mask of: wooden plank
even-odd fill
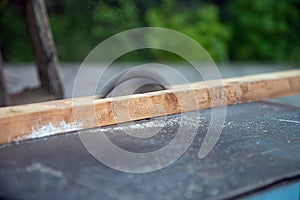
[[[10,107],[0,108],[0,143],[5,143],[41,137],[78,130],[103,126],[146,118],[196,110],[247,102],[255,101],[296,94],[300,93],[300,70],[293,70],[288,71],[226,79],[225,78],[222,82],[218,81],[198,82],[187,85],[178,85],[169,90],[158,91],[149,93],[102,99],[95,99],[95,97],[85,97],[70,99],[52,101],[41,103]],[[155,108],[162,107],[164,111]]]
[[[51,28],[49,22],[47,11],[45,5],[44,0],[22,0],[20,2],[22,13],[26,26],[37,68],[39,76],[41,82],[41,86],[48,90],[49,93],[54,95],[58,99],[63,99],[64,94],[60,79],[58,72],[59,65],[56,51],[55,42],[54,44]]]

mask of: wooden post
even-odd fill
[[[2,57],[0,52],[0,106],[6,106],[10,105],[9,100],[8,94],[7,92],[6,85],[3,73],[2,61]]]
[[[58,99],[60,99],[64,97],[63,89],[61,85],[58,70],[59,65],[50,25],[45,5],[44,0],[20,0],[20,2],[23,18],[24,18],[31,45],[33,52],[41,83],[41,86],[45,88]]]

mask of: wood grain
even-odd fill
[[[0,108],[0,144],[48,136],[56,134],[108,125],[153,117],[197,110],[246,102],[258,101],[270,98],[292,95],[300,93],[300,70],[292,70],[273,73],[233,78],[227,79],[193,83],[188,85],[178,85],[174,86],[168,90],[159,91],[148,93],[102,99],[97,99],[94,97],[85,97],[52,101],[26,105]]]

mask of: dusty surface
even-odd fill
[[[264,186],[285,184],[291,181],[299,180],[300,170],[300,108],[261,102],[237,105],[228,107],[226,120],[222,134],[213,150],[203,159],[198,159],[198,153],[210,121],[210,109],[190,113],[190,115],[181,119],[186,134],[190,134],[190,130],[195,127],[199,130],[191,145],[182,157],[170,165],[158,171],[144,174],[135,174],[120,172],[106,166],[90,155],[81,142],[76,132],[68,134],[33,140],[11,145],[0,145],[0,197],[12,199],[63,199],[152,199],[217,199],[242,195],[248,192],[253,193]],[[161,148],[169,143],[177,133],[179,120],[179,115],[173,115],[166,118],[158,118],[154,121],[142,120],[132,124],[127,123],[95,129],[87,130],[81,133],[89,135],[106,134],[113,143],[126,150],[137,153],[148,152]],[[124,131],[137,131],[141,133],[148,133],[152,129],[160,129],[158,134],[149,138],[134,138],[125,134]]]

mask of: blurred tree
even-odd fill
[[[254,0],[250,1],[246,0],[228,0],[226,8],[228,17],[226,23],[232,28],[233,36],[230,42],[230,55],[232,59],[245,60],[276,60],[278,61],[294,59],[299,59],[300,51],[300,24],[299,1],[293,0],[278,1],[268,0],[260,1],[262,0]]]
[[[8,60],[15,61],[27,61],[32,60],[32,55],[29,41],[28,40],[26,31],[24,23],[18,6],[14,4],[11,4],[7,1],[0,1],[0,50],[2,51],[2,55],[4,59],[4,61]]]
[[[230,33],[229,28],[222,24],[218,16],[218,10],[216,6],[208,4],[200,4],[196,1],[190,2],[193,3],[188,5],[184,4],[175,4],[173,0],[162,0],[162,6],[148,10],[146,14],[146,17],[150,26],[155,26],[164,27],[176,30],[186,34],[194,39],[202,45],[208,52],[214,60],[227,60],[227,43],[230,37]],[[187,10],[185,6],[190,6]]]
[[[141,25],[137,9],[133,3],[134,2],[130,1],[117,1],[113,3],[107,2],[102,1],[96,4],[93,14],[93,21],[94,25],[92,28],[93,37],[99,38],[99,43],[105,38],[109,37],[120,32],[128,29],[140,27]]]
[[[47,1],[49,15],[53,33],[56,43],[59,58],[62,60],[75,61],[82,60],[93,47],[93,42],[91,34],[91,27],[93,26],[92,17],[94,3],[91,1],[82,1],[70,0],[52,1]]]
[[[50,14],[50,19],[56,40],[59,57],[64,60],[74,61],[83,60],[86,55],[98,44],[110,36],[125,30],[141,26],[140,21],[135,6],[131,0],[125,1],[110,0],[104,1],[96,0],[98,1],[91,1],[63,0],[56,4],[54,2],[49,1],[48,5]]]
[[[300,0],[288,0],[276,2],[272,0],[254,0],[250,1],[244,0],[157,0],[149,1],[127,0],[87,0],[83,1],[71,0],[46,0],[49,15],[53,33],[59,57],[63,61],[81,61],[95,46],[108,37],[120,32],[133,28],[147,26],[159,26],[173,29],[185,33],[200,43],[215,60],[225,60],[229,58],[233,60],[272,60],[281,61],[300,60],[300,11]],[[14,61],[26,61],[33,60],[23,21],[15,0],[1,0],[0,5],[0,46],[5,60]],[[145,50],[141,53],[130,53],[124,60],[136,60],[152,58],[159,59],[177,60],[180,58],[168,53],[160,51],[151,51],[152,55]]]

